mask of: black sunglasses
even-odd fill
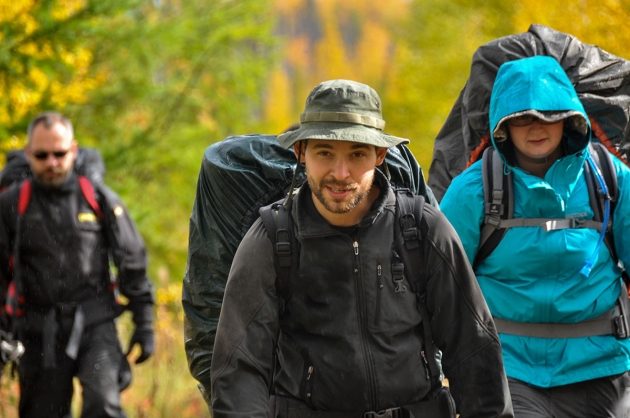
[[[56,159],[60,159],[66,156],[70,150],[64,150],[62,151],[54,151],[50,152],[44,151],[36,151],[32,153],[33,157],[38,160],[46,160],[51,153]]]

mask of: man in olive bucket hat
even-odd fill
[[[512,412],[496,330],[459,240],[441,213],[418,198],[394,191],[379,168],[389,148],[409,140],[385,134],[379,95],[369,86],[349,80],[333,80],[321,83],[309,94],[299,128],[278,136],[279,143],[288,148],[292,146],[300,163],[306,168],[307,182],[283,203],[260,210],[287,214],[278,208],[288,208],[290,229],[295,237],[298,265],[294,267],[286,290],[278,286],[274,247],[263,221],[259,218],[244,237],[236,253],[227,283],[217,332],[212,363],[212,417],[453,417],[456,411],[463,417],[512,417]],[[413,230],[421,232],[415,239],[420,268],[412,269],[399,240],[401,201],[417,208]],[[442,350],[444,372],[449,381],[453,396],[441,384],[435,363],[435,349]]]

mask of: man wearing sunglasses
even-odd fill
[[[129,347],[140,346],[140,353],[135,362],[140,363],[149,358],[154,351],[152,286],[146,275],[146,259],[144,243],[118,196],[102,184],[95,184],[75,173],[74,167],[78,152],[71,122],[59,113],[46,112],[33,119],[28,128],[28,142],[24,150],[33,177],[0,192],[0,295],[7,295],[7,310],[0,313],[0,321],[24,344],[25,352],[18,365],[20,391],[19,418],[51,417],[62,418],[70,416],[74,376],[80,381],[83,396],[81,418],[105,417],[120,418],[127,417],[120,406],[120,391],[130,383],[129,366],[118,340],[114,319],[123,310],[115,301],[114,288],[127,298],[135,327]],[[115,265],[117,276],[115,281],[110,277],[110,261]]]
[[[72,171],[78,150],[77,144],[73,137],[73,129],[71,123],[64,118],[59,118],[49,115],[36,118],[30,125],[28,132],[28,142],[25,151],[33,176],[43,185],[54,187],[60,187],[66,180]]]

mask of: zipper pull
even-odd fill
[[[312,365],[308,367],[307,371],[306,382],[308,383],[311,379],[314,371],[314,367]],[[312,396],[311,385],[307,385],[307,390],[306,395],[309,400],[310,400]]]
[[[353,244],[352,244],[354,251],[354,255],[357,256],[359,255],[359,245],[357,241],[353,241]]]
[[[383,283],[382,272],[382,267],[379,263],[377,266],[377,281],[378,289],[382,289],[384,287]]]
[[[420,354],[421,354],[422,359],[425,366],[425,374],[428,381],[430,379],[429,370],[429,365],[428,360],[426,356],[426,354],[424,350],[421,350]]]

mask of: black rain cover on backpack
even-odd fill
[[[184,280],[182,301],[185,313],[185,343],[191,374],[210,388],[210,362],[216,328],[227,278],[234,254],[242,238],[259,215],[259,208],[282,198],[288,192],[296,165],[294,151],[280,147],[274,135],[245,135],[229,137],[208,147],[204,154],[198,180],[196,196],[190,220],[188,258]],[[428,202],[435,204],[435,199],[425,183],[421,168],[409,149],[402,145],[389,149],[385,161],[391,177],[391,181],[395,186],[409,188],[413,193],[425,196]],[[304,180],[303,175],[296,184],[301,184]]]
[[[488,121],[489,101],[496,73],[500,65],[504,62],[534,55],[548,55],[554,57],[561,64],[575,88],[589,116],[603,129],[601,133],[594,124],[593,132],[603,142],[602,133],[627,161],[630,150],[630,61],[615,56],[595,46],[583,43],[574,37],[542,25],[531,25],[528,32],[503,37],[490,42],[478,48],[473,57],[469,79],[461,92],[435,141],[433,158],[429,173],[429,184],[439,201],[453,178],[465,169],[469,161],[480,159],[482,136],[489,140]]]
[[[105,173],[105,166],[101,155],[98,150],[90,148],[79,148],[74,167],[74,171],[78,174],[85,176],[94,184],[102,184]],[[8,153],[6,166],[0,173],[0,192],[16,182],[20,182],[26,178],[31,177],[32,174],[23,150],[17,150]]]

